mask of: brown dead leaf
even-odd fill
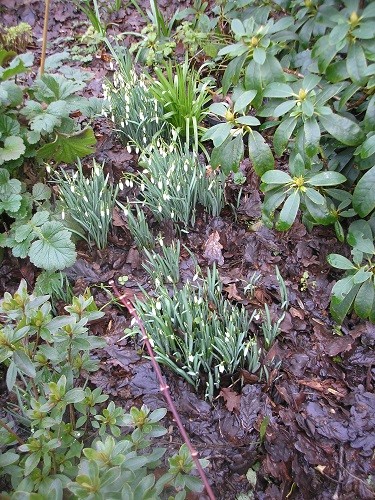
[[[242,301],[242,297],[238,294],[238,291],[235,283],[231,283],[226,287],[224,287],[224,289],[228,294],[228,298],[229,300],[233,299],[238,301]]]
[[[223,397],[224,400],[227,408],[230,412],[235,412],[233,411],[239,412],[240,407],[241,395],[237,393],[230,388],[222,388],[219,394],[219,396]]]
[[[203,255],[207,260],[210,266],[215,262],[219,265],[224,265],[224,259],[222,254],[222,250],[223,246],[220,243],[220,236],[218,231],[213,231],[208,238],[205,244],[205,249]]]

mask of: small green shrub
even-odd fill
[[[190,474],[194,467],[194,463],[185,445],[169,461],[168,470],[157,479],[152,471],[159,466],[166,450],[155,446],[155,440],[167,432],[159,423],[166,413],[165,408],[151,412],[147,407],[133,408],[127,413],[112,402],[106,403],[108,396],[99,388],[92,389],[88,384],[90,372],[97,371],[99,364],[90,357],[91,350],[106,346],[104,340],[89,334],[88,323],[104,315],[97,309],[92,297],[73,298],[72,305],[65,307],[67,315],[52,317],[48,296],[28,295],[25,280],[14,295],[7,293],[0,302],[1,325],[0,330],[0,364],[6,371],[6,385],[12,397],[0,419],[0,476],[10,484],[9,491],[1,493],[2,498],[50,498],[59,499],[67,497],[82,498],[166,498],[172,493],[177,498],[183,500],[189,490],[197,492],[203,490],[200,480]]]
[[[360,318],[369,320],[375,323],[375,267],[374,226],[363,220],[356,220],[349,227],[347,238],[348,243],[352,246],[352,254],[353,262],[341,255],[337,254],[330,254],[327,261],[334,267],[346,271],[345,277],[336,282],[332,290],[331,308],[330,308],[333,318],[341,325],[346,315],[353,309]]]
[[[206,279],[199,278],[195,283],[187,283],[179,290],[174,284],[172,296],[162,283],[167,279],[155,260],[152,272],[156,285],[157,299],[145,295],[145,301],[137,301],[136,306],[137,311],[144,324],[159,363],[163,364],[182,377],[197,390],[203,385],[206,397],[212,400],[215,392],[220,386],[221,377],[225,374],[233,376],[241,368],[245,368],[254,374],[260,367],[259,358],[260,353],[256,341],[249,336],[249,329],[252,319],[244,309],[234,306],[222,296],[222,287],[216,267],[208,270]],[[138,332],[136,326],[131,334]],[[151,254],[148,259],[153,260]]]
[[[74,263],[76,258],[75,246],[71,239],[71,234],[60,221],[55,220],[49,202],[51,191],[49,187],[38,182],[34,185],[31,193],[26,192],[25,186],[17,179],[11,178],[8,170],[0,167],[0,223],[6,230],[0,234],[0,247],[10,247],[15,257],[24,258],[28,256],[34,265],[48,271],[62,270]],[[13,220],[10,225],[4,222],[2,214]]]
[[[11,171],[17,169],[29,158],[35,158],[39,161],[47,161],[52,160],[56,163],[74,163],[76,159],[92,153],[92,147],[96,142],[93,131],[89,126],[83,129],[71,115],[75,111],[79,109],[81,113],[92,118],[98,111],[98,100],[94,98],[86,98],[76,95],[86,84],[59,74],[45,74],[41,77],[36,79],[30,88],[24,87],[14,81],[16,75],[24,73],[32,64],[32,56],[25,54],[17,56],[4,50],[0,50],[0,165]]]
[[[103,250],[107,245],[108,235],[112,220],[112,214],[115,203],[118,190],[118,186],[115,187],[109,183],[109,175],[104,176],[104,165],[99,166],[94,159],[90,178],[84,176],[81,163],[78,162],[76,171],[71,175],[64,170],[55,176],[59,187],[59,194],[63,204],[64,209],[79,227],[82,231],[76,231],[73,227],[71,230],[87,241],[91,245],[93,241],[99,250]]]

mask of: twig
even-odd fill
[[[109,283],[113,289],[119,301],[124,305],[139,327],[142,334],[142,339],[146,346],[152,365],[160,384],[160,390],[167,403],[174,418],[181,434],[191,454],[210,500],[215,500],[215,496],[209,484],[206,476],[198,457],[198,453],[193,447],[185,430],[173,401],[169,392],[169,388],[164,379],[159,366],[157,362],[151,345],[143,324],[136,311],[132,303],[125,295],[121,295],[118,290],[112,279]]]
[[[50,7],[50,1],[52,0],[45,0],[45,6],[44,23],[42,39],[42,51],[41,55],[40,72],[40,76],[42,76],[44,72],[46,55],[47,44],[48,28],[49,13]]]
[[[24,445],[24,441],[19,437],[17,433],[10,428],[7,424],[0,419],[0,426],[2,427],[17,440],[20,445]]]

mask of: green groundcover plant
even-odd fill
[[[8,170],[0,167],[0,222],[5,231],[0,233],[0,247],[7,247],[11,249],[14,256],[21,258],[29,257],[31,262],[36,266],[48,271],[61,270],[73,264],[76,258],[75,246],[71,239],[71,233],[62,222],[54,218],[50,200],[52,192],[49,187],[41,183],[34,184],[31,193],[27,192],[25,185],[15,178],[11,178]],[[4,215],[8,220],[8,224],[3,220]],[[9,219],[11,223],[8,229]]]
[[[96,142],[93,130],[89,127],[82,128],[75,119],[71,117],[72,113],[78,111],[90,118],[96,115],[99,111],[97,99],[80,97],[76,94],[85,87],[85,83],[59,74],[46,74],[36,79],[31,87],[26,88],[15,82],[15,76],[24,73],[32,65],[32,57],[29,53],[17,56],[10,52],[0,49],[0,166],[11,171],[21,166],[29,158],[34,158],[39,161],[45,161],[52,160],[56,163],[73,163],[77,157],[83,157],[93,152],[93,146]]]
[[[154,445],[155,441],[168,431],[159,423],[166,413],[165,409],[150,411],[147,407],[133,408],[127,413],[108,398],[100,388],[92,388],[89,383],[89,375],[99,368],[98,362],[90,357],[91,350],[105,346],[105,340],[89,334],[89,322],[104,316],[97,308],[91,296],[74,297],[71,305],[65,307],[66,315],[53,317],[47,296],[29,295],[24,280],[14,295],[7,293],[0,302],[1,327],[0,332],[0,366],[6,373],[6,386],[12,397],[0,416],[0,477],[9,487],[1,493],[1,498],[44,499],[80,498],[85,499],[168,498],[171,493],[176,499],[183,500],[188,491],[200,492],[203,488],[200,480],[190,474],[195,465],[185,445],[172,457],[157,480],[153,471],[161,465],[166,449]]]

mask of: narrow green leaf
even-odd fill
[[[283,115],[287,113],[291,110],[296,106],[297,102],[296,100],[286,100],[275,108],[273,112],[273,116],[278,117]]]
[[[290,138],[297,124],[297,118],[293,117],[289,117],[281,122],[277,128],[275,132],[273,140],[273,144],[276,156],[279,157],[283,154],[288,144]]]
[[[276,224],[276,228],[281,231],[286,231],[291,227],[294,222],[299,208],[300,202],[300,194],[296,189],[286,200],[280,213],[279,218]]]
[[[266,52],[263,48],[259,47],[257,47],[254,49],[253,56],[254,60],[257,64],[262,65],[263,65],[266,59]]]
[[[320,139],[321,135],[319,125],[317,121],[313,116],[304,122],[304,127],[305,149],[306,153],[311,159],[318,152]]]
[[[15,351],[13,355],[13,361],[14,363],[21,372],[28,376],[32,378],[35,378],[36,374],[35,368],[32,362],[28,356],[23,352],[21,351]]]
[[[258,119],[256,117],[252,116],[244,116],[242,117],[236,118],[236,123],[243,125],[253,126],[257,126],[261,124],[260,123]]]
[[[366,58],[362,46],[358,43],[351,43],[349,46],[347,59],[346,60],[346,65],[348,73],[352,81],[360,85],[365,85],[367,78],[367,67]]]
[[[327,256],[327,260],[330,265],[336,268],[344,270],[353,270],[357,268],[354,265],[350,260],[343,256],[339,254],[330,254]]]
[[[308,187],[307,189],[306,187],[305,195],[314,203],[318,205],[324,205],[326,202],[324,196],[314,189]]]

